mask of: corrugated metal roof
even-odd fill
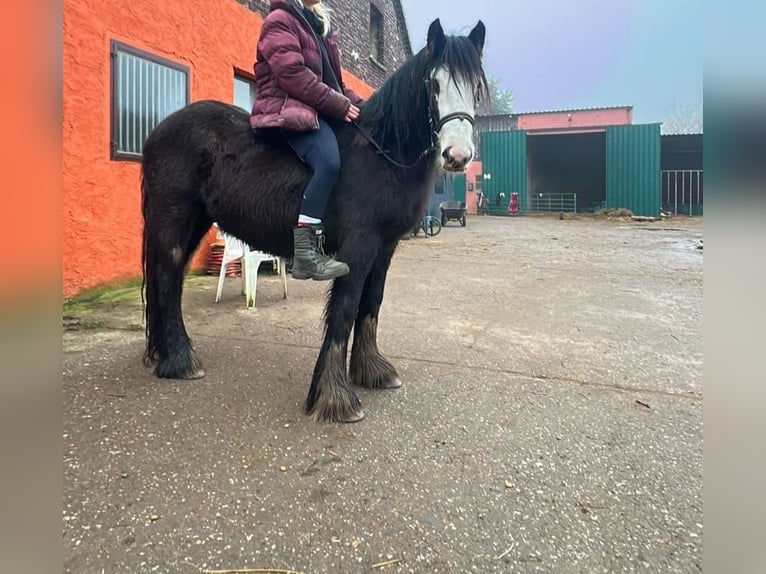
[[[584,112],[610,110],[633,110],[633,105],[626,105],[624,106],[611,106],[599,107],[577,108],[550,110],[527,112],[517,112],[512,115],[518,116],[560,113]]]
[[[497,114],[481,114],[476,116],[476,121],[483,120],[491,120],[497,118],[515,118],[519,114],[511,113],[501,113]]]
[[[520,116],[560,113],[582,112],[612,110],[633,110],[633,105],[626,105],[624,106],[610,106],[598,107],[576,108],[552,110],[548,110],[525,112],[518,112],[493,114],[477,115],[475,120],[498,118],[516,118]]]

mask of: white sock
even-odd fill
[[[323,220],[315,218],[302,214],[299,215],[298,223],[308,225],[319,225]]]

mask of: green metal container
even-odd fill
[[[635,215],[660,217],[661,188],[660,161],[661,151],[660,124],[641,124],[639,125],[615,126],[606,129],[606,208],[629,208]]]
[[[453,177],[453,197],[455,201],[466,202],[466,174],[455,174]]]
[[[636,215],[660,217],[661,187],[660,157],[661,151],[660,124],[640,124],[638,125],[612,126],[605,128],[606,148],[605,166],[606,180],[605,208],[629,208]],[[528,185],[527,136],[524,130],[482,133],[482,149],[483,191],[488,200],[488,213],[496,215],[506,215],[512,192],[519,193],[520,213],[526,213],[528,208]]]
[[[527,205],[527,148],[526,133],[521,131],[508,131],[504,132],[486,132],[482,134],[482,151],[483,191],[488,201],[488,213],[494,215],[507,215],[511,195],[514,191],[519,194],[520,212],[525,213]]]

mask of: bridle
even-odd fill
[[[444,125],[450,121],[458,119],[465,120],[469,122],[472,128],[474,127],[475,123],[474,117],[466,112],[454,112],[446,115],[438,121],[434,132],[438,133],[444,126]]]
[[[431,140],[429,144],[418,156],[412,164],[404,164],[395,160],[383,149],[381,145],[374,140],[371,135],[365,132],[358,123],[354,119],[353,123],[360,133],[364,136],[380,155],[396,166],[406,169],[412,168],[419,164],[422,159],[437,148],[438,140],[438,134],[441,130],[448,122],[456,120],[467,120],[473,129],[475,122],[474,116],[466,112],[461,111],[449,113],[442,118],[438,117],[438,105],[436,105],[436,95],[434,87],[434,77],[425,78],[424,82],[428,93],[428,104],[429,130],[431,134]]]

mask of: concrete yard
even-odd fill
[[[64,570],[69,573],[198,573],[212,570],[319,573],[606,572],[684,573],[701,571],[703,544],[703,260],[701,219],[674,219],[645,223],[587,218],[470,217],[465,228],[451,221],[437,237],[402,240],[389,273],[379,327],[379,348],[397,367],[405,386],[398,390],[360,391],[366,418],[354,425],[318,424],[303,414],[302,407],[321,340],[324,296],[329,284],[289,279],[289,297],[282,299],[278,277],[262,271],[255,310],[246,310],[237,277],[227,279],[222,303],[213,303],[217,277],[190,277],[185,292],[185,321],[208,375],[195,382],[158,381],[142,363],[141,301],[136,287],[106,304],[74,306],[64,334]]]

